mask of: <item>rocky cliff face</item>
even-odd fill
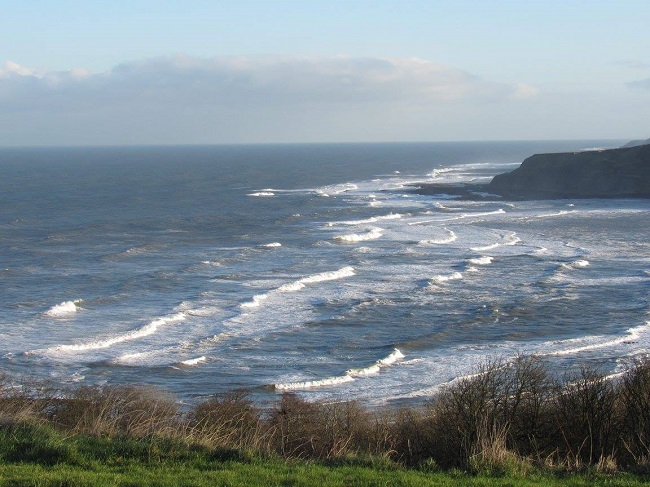
[[[495,176],[485,190],[507,197],[527,199],[582,198],[616,198],[635,197],[650,198],[650,144],[632,147],[608,150],[569,153],[539,154],[527,158],[520,167],[511,172]]]

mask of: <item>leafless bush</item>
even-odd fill
[[[367,453],[382,454],[390,440],[385,424],[378,417],[374,417],[355,402],[349,402],[329,404],[307,402],[290,393],[285,393],[282,397],[279,407],[273,411],[268,422],[275,432],[276,451],[286,457],[315,458],[330,458],[353,453]]]
[[[342,459],[381,457],[424,468],[458,468],[495,474],[527,472],[532,463],[568,470],[588,468],[608,473],[619,468],[650,472],[650,359],[640,360],[618,381],[613,381],[594,371],[585,369],[561,382],[551,380],[544,363],[534,357],[519,357],[512,361],[495,360],[479,366],[474,375],[454,381],[423,407],[410,407],[397,410],[371,411],[353,401],[340,403],[309,402],[292,393],[284,393],[273,410],[261,411],[244,393],[231,393],[200,403],[182,415],[173,398],[156,389],[137,387],[80,387],[65,394],[38,383],[28,387],[16,387],[0,376],[0,424],[25,421],[45,421],[69,433],[146,438],[170,437],[214,449],[235,452],[242,450],[279,454],[285,458]]]
[[[619,394],[623,417],[621,433],[624,451],[621,455],[624,463],[642,470],[650,471],[650,358],[645,358],[634,363],[633,367],[624,374],[619,386]]]
[[[428,416],[429,426],[419,430],[427,432],[430,457],[443,466],[467,467],[470,458],[475,455],[480,442],[493,437],[496,431],[501,432],[499,438],[503,437],[504,448],[527,455],[537,451],[539,439],[544,428],[546,403],[552,392],[552,383],[542,363],[534,357],[518,357],[512,363],[496,360],[480,366],[474,375],[461,379],[443,390],[433,402]]]
[[[59,400],[51,412],[49,419],[57,426],[79,433],[86,433],[96,435],[127,435],[137,437],[152,435],[171,435],[177,432],[179,412],[176,404],[172,397],[157,389],[141,387],[112,387],[82,387],[74,391],[71,397]]]
[[[569,378],[557,391],[552,408],[553,424],[557,433],[552,439],[557,446],[556,454],[565,459],[566,465],[597,465],[603,458],[616,457],[618,435],[620,431],[620,421],[617,412],[617,397],[615,385],[601,374],[593,370],[583,369],[578,376]]]
[[[265,423],[261,418],[261,413],[247,397],[245,393],[235,392],[200,403],[188,413],[190,439],[207,446],[243,449],[253,449],[263,451],[269,450],[268,444],[271,434]]]

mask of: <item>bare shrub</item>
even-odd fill
[[[644,471],[650,471],[649,463],[650,453],[650,358],[644,358],[636,361],[631,369],[624,374],[620,383],[619,392],[623,417],[621,435],[625,453],[622,458],[625,464]]]
[[[211,447],[240,448],[247,449],[268,450],[268,439],[270,434],[257,409],[244,392],[234,392],[200,403],[188,413],[190,432],[190,439]]]
[[[137,437],[152,435],[169,435],[177,432],[179,412],[176,404],[172,397],[155,388],[126,386],[128,387],[82,387],[75,390],[70,398],[59,400],[50,415],[50,420],[56,425],[77,433],[86,433],[96,435],[127,435]]]
[[[429,420],[431,424],[428,428],[430,455],[440,466],[455,467],[467,467],[470,459],[476,452],[480,442],[493,437],[496,431],[503,435],[504,447],[528,455],[538,450],[537,442],[543,428],[546,404],[552,392],[552,383],[542,363],[534,357],[517,357],[511,364],[498,359],[479,366],[475,374],[457,381],[442,391],[432,404]]]
[[[386,438],[381,436],[385,432],[380,421],[373,421],[372,416],[355,402],[350,402],[330,404],[310,403],[291,393],[284,393],[279,406],[269,417],[269,423],[275,432],[276,451],[286,457],[315,458],[332,458],[350,453],[369,452],[379,453],[378,445],[383,445]]]
[[[617,414],[617,398],[615,386],[601,374],[593,370],[583,369],[577,377],[568,379],[557,392],[552,410],[553,420],[557,433],[553,439],[557,447],[557,454],[564,459],[567,466],[597,465],[602,458],[615,457],[620,423]]]

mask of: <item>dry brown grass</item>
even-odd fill
[[[429,468],[458,468],[495,474],[526,473],[532,464],[563,470],[591,469],[605,473],[619,470],[650,471],[650,359],[637,361],[619,381],[611,381],[590,369],[559,383],[551,379],[543,363],[534,357],[520,357],[512,362],[495,361],[480,366],[474,375],[450,384],[425,406],[373,412],[354,402],[333,403],[309,402],[295,394],[285,393],[271,410],[261,410],[243,393],[226,394],[197,404],[188,410],[182,411],[173,397],[157,389],[138,387],[83,387],[70,391],[57,391],[39,384],[32,387],[14,387],[0,376],[0,423],[7,425],[23,422],[47,423],[72,435],[114,436],[153,439],[167,438],[220,451],[248,451],[304,459],[389,458],[407,465]]]

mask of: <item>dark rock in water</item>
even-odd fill
[[[529,199],[594,198],[650,198],[650,144],[627,148],[567,153],[538,154],[527,158],[520,167],[508,173],[498,175],[485,187],[485,191],[498,194],[506,198]]]

